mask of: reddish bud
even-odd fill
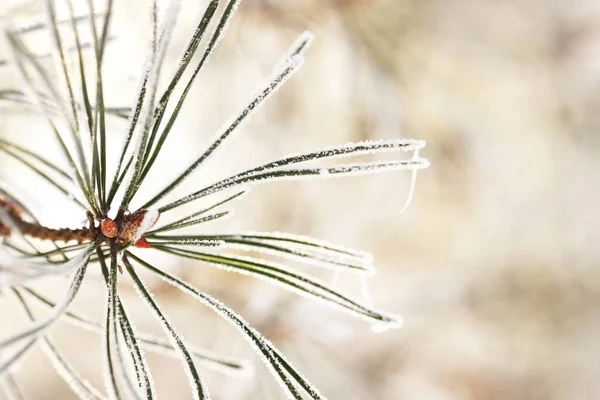
[[[142,238],[135,242],[134,247],[139,248],[152,248],[151,244],[144,238]]]
[[[138,243],[142,238],[143,234],[154,226],[161,214],[155,210],[146,210],[142,209],[135,212],[124,217],[120,226],[118,240],[122,243],[134,242],[134,245]],[[147,248],[148,247],[152,247],[147,243],[141,243],[139,247]]]
[[[117,234],[117,227],[114,221],[110,219],[106,219],[102,220],[100,224],[101,231],[104,236],[108,238],[114,238]]]

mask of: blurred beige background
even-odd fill
[[[413,203],[405,213],[397,216],[409,189],[408,172],[328,181],[280,183],[257,187],[237,206],[235,218],[204,227],[200,231],[277,230],[320,237],[374,253],[378,273],[369,281],[375,306],[404,316],[404,329],[373,334],[368,325],[328,308],[245,277],[163,257],[165,264],[235,309],[276,344],[331,399],[375,400],[596,399],[600,397],[600,277],[598,261],[600,254],[600,2],[545,0],[336,0],[320,1],[244,0],[230,30],[196,84],[153,178],[142,190],[149,195],[200,152],[226,117],[240,108],[299,33],[308,28],[317,36],[303,69],[280,90],[224,150],[189,181],[182,193],[220,176],[284,154],[357,140],[408,137],[426,139],[429,145],[421,152],[433,165],[419,174]],[[148,7],[140,2],[115,1],[114,40],[107,55],[107,97],[117,105],[129,105],[147,46]],[[176,326],[190,342],[232,355],[253,357],[245,342],[225,323],[161,282],[152,281],[153,289]],[[278,399],[284,397],[257,358],[253,377],[226,377],[207,371],[206,379],[216,399]],[[16,376],[23,390],[36,400],[74,397],[38,349],[24,360]],[[64,325],[57,327],[53,336],[68,356],[97,387],[102,387],[99,337]],[[189,398],[189,389],[177,361],[149,354],[159,394],[168,399]],[[51,143],[43,125],[3,107],[0,132],[36,147]],[[171,72],[206,2],[185,1],[165,69]],[[85,216],[73,215],[57,197],[33,191],[21,180],[20,185],[51,223],[77,225]],[[101,318],[105,301],[102,281],[90,279],[75,306]],[[139,328],[158,333],[160,329],[123,279],[122,287]],[[360,284],[351,277],[340,281],[342,289],[358,295]],[[117,142],[126,124],[112,120],[111,137]],[[1,70],[0,85],[12,86],[10,71]],[[3,321],[13,317],[11,306],[2,302]],[[308,272],[329,280],[330,272],[307,268]],[[3,165],[2,179],[14,173]]]

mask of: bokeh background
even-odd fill
[[[378,272],[368,281],[375,306],[404,316],[404,328],[375,334],[365,323],[311,301],[245,277],[158,255],[154,259],[233,307],[277,345],[330,399],[373,400],[596,399],[600,397],[600,244],[600,1],[591,0],[301,0],[244,0],[227,35],[196,83],[158,167],[140,197],[155,191],[199,153],[230,114],[239,110],[299,33],[308,28],[317,36],[303,69],[280,90],[224,150],[189,181],[182,193],[225,174],[289,153],[358,140],[411,137],[429,142],[422,155],[431,161],[431,167],[419,173],[414,200],[405,213],[397,215],[408,193],[410,175],[404,172],[327,181],[278,183],[254,188],[229,220],[201,227],[201,231],[278,230],[319,237],[373,253]],[[257,362],[254,376],[227,377],[208,371],[205,378],[217,399],[280,399],[284,395],[235,331],[203,308],[165,284],[147,277],[173,323],[191,343]],[[117,1],[106,67],[107,96],[113,105],[130,105],[148,45],[149,2]],[[29,176],[2,157],[1,178],[17,187],[50,225],[75,227],[85,218],[43,185],[32,186]],[[53,329],[53,339],[91,382],[102,389],[100,337],[62,324]],[[74,398],[39,350],[32,351],[14,375],[25,392],[33,399]],[[52,155],[56,152],[47,128],[31,114],[2,103],[0,133]],[[178,360],[147,354],[162,398],[183,399],[191,396]],[[171,72],[206,2],[185,0],[165,69]],[[96,271],[86,284],[75,307],[102,318],[105,301],[103,284]],[[137,299],[124,274],[120,288],[139,329],[159,333],[160,327]],[[8,298],[0,304],[2,333],[24,322]],[[350,275],[338,283],[345,291],[359,295],[361,283]],[[117,144],[126,129],[125,122],[111,120],[110,135]],[[0,87],[14,87],[14,75],[4,67],[0,72]],[[35,19],[38,6],[18,10],[15,18]],[[64,281],[39,286],[59,298]],[[310,269],[312,274],[330,280],[331,272]]]

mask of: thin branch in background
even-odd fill
[[[2,381],[2,386],[9,400],[23,400],[24,398],[20,389],[16,381],[10,373],[7,373]]]
[[[86,24],[90,19],[90,18],[94,20],[102,17],[107,13],[99,12],[92,15],[85,14],[56,21],[55,26],[60,27],[63,25],[71,24],[73,22],[76,24]],[[36,23],[14,29],[12,32],[15,34],[23,35],[36,32],[48,30],[48,26],[47,21],[42,21]]]
[[[76,53],[80,51],[88,50],[89,49],[93,49],[93,43],[85,41],[87,42],[82,42],[77,46],[69,47],[66,49],[66,53]],[[37,60],[44,60],[50,58],[54,55],[51,53],[39,53],[31,55]],[[7,67],[11,64],[8,60],[0,59],[0,68]],[[109,37],[107,41],[111,42],[115,38]]]
[[[74,366],[70,364],[51,341],[46,337],[41,338],[42,348],[55,367],[57,371],[77,396],[82,399],[99,400],[104,397],[84,379],[79,375]],[[26,315],[31,322],[35,322],[34,316],[26,301],[18,289],[12,289],[15,295]]]

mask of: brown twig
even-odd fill
[[[98,235],[98,229],[90,222],[90,226],[78,229],[62,228],[56,229],[47,227],[34,222],[30,222],[23,219],[22,210],[1,195],[0,197],[0,206],[6,212],[20,232],[24,235],[42,240],[60,241],[64,242],[75,241],[79,243],[87,241],[92,241],[96,239]],[[0,222],[0,237],[10,237],[12,232],[10,228],[2,222]]]

